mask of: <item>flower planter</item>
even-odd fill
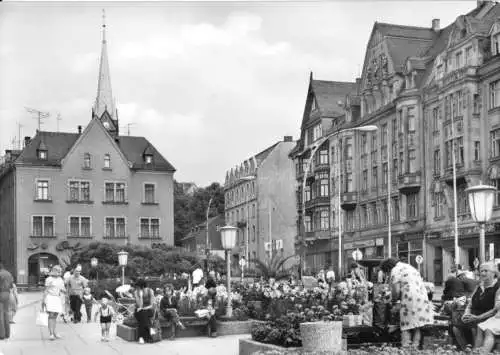
[[[326,351],[336,353],[342,352],[342,322],[337,322],[333,321],[331,322],[308,322],[300,324],[300,331],[302,339],[303,350],[312,352],[317,351]]]
[[[262,343],[249,339],[239,339],[239,355],[251,355],[257,352],[277,351],[284,354],[299,350],[302,348],[285,348],[280,346]]]
[[[217,321],[217,335],[229,335],[246,334],[250,334],[252,325],[256,322],[260,322],[261,321],[249,320],[245,321]]]

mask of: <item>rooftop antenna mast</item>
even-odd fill
[[[59,123],[62,119],[61,115],[62,114],[58,113],[56,118],[57,122],[57,132],[59,132]]]
[[[42,130],[41,129],[41,124],[43,123],[43,119],[47,118],[51,115],[49,114],[51,113],[38,110],[31,108],[25,107],[26,110],[30,113],[36,114],[37,116],[33,118],[38,120],[38,131]]]
[[[133,123],[127,123],[124,127],[128,128],[127,129],[127,135],[130,136],[130,127],[136,124],[132,122]]]
[[[23,126],[22,124],[18,122],[18,149],[21,150],[22,150],[22,144],[21,133],[21,129]]]

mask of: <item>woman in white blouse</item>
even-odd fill
[[[63,312],[63,298],[61,297],[65,292],[65,285],[61,276],[62,270],[59,265],[53,266],[49,275],[45,281],[45,289],[43,294],[42,309],[45,309],[49,313],[48,321],[49,339],[54,340],[61,337],[56,332],[56,321],[59,314]]]

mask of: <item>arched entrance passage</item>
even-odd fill
[[[42,283],[46,276],[48,272],[50,267],[59,263],[57,256],[49,253],[38,253],[30,256],[28,260],[28,284],[38,284]]]

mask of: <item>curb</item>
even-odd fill
[[[40,302],[40,300],[35,300],[37,301],[32,301],[28,303],[21,305],[23,306],[18,306],[18,308],[16,309],[20,310],[18,309],[23,309],[33,305]],[[1,352],[0,355],[2,355]]]

